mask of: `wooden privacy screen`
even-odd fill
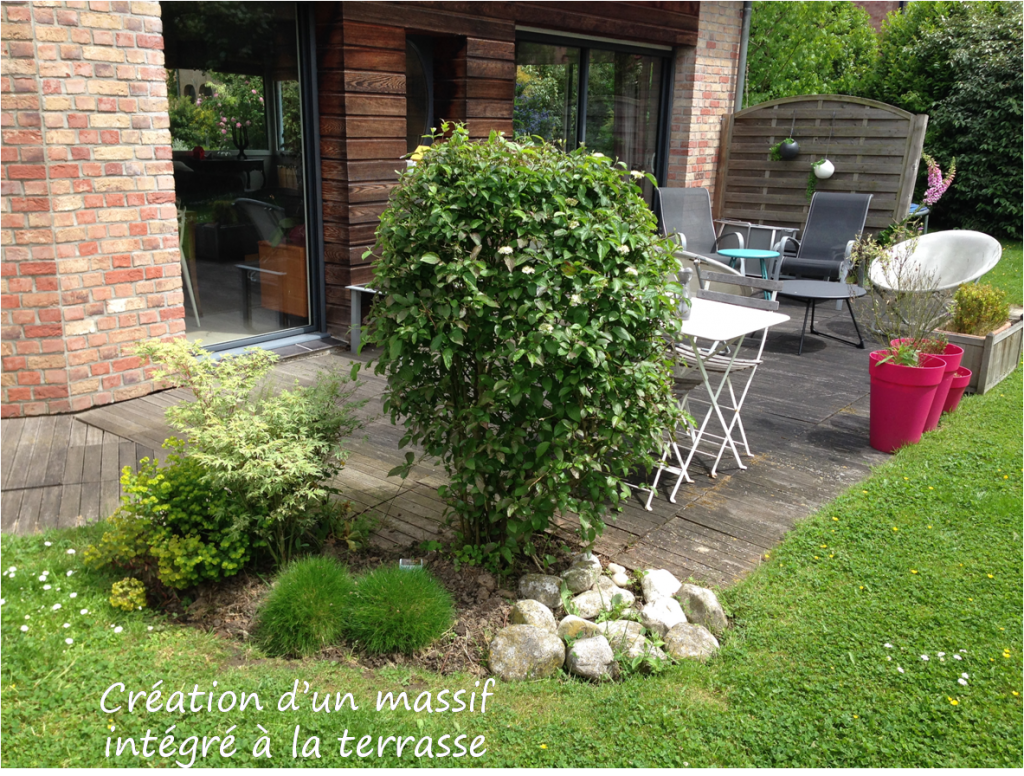
[[[809,201],[805,194],[812,163],[825,157],[826,147],[836,170],[831,178],[817,181],[817,192],[873,193],[867,224],[868,231],[876,232],[907,215],[915,185],[928,115],[916,115],[880,102],[851,96],[818,95],[786,98],[753,106],[726,117],[722,135],[721,167],[724,172],[716,192],[715,217],[800,228],[804,227]],[[792,161],[770,161],[769,148],[788,137],[795,118],[793,137],[800,145],[799,155]],[[831,142],[827,142],[835,113]]]

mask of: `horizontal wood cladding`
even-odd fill
[[[406,141],[402,139],[351,139],[347,140],[331,139],[322,139],[320,146],[322,159],[345,160],[397,159],[406,153]]]
[[[404,50],[393,50],[373,48],[353,47],[346,46],[342,50],[342,66],[347,70],[388,72],[406,74],[406,56]]]
[[[515,42],[473,38],[468,38],[466,42],[466,53],[468,57],[515,61]]]
[[[406,137],[406,121],[404,117],[378,117],[368,116],[341,118],[334,116],[321,116],[321,135],[333,138],[371,138],[378,139]],[[321,107],[325,104],[321,94]]]
[[[467,100],[467,118],[494,118],[507,119],[511,120],[513,117],[513,102],[492,102],[480,100]]]
[[[397,170],[404,168],[406,164],[404,160],[397,158],[392,159],[341,162],[337,161],[324,161],[321,165],[322,176],[326,180],[335,180],[348,182],[397,180]]]
[[[338,181],[324,180],[322,188],[324,199],[344,204],[351,204],[373,202],[386,202],[397,181],[379,181],[355,182],[349,185],[347,181]]]
[[[406,26],[424,31],[512,41],[516,24],[565,32],[593,35],[628,41],[672,46],[696,45],[699,19],[699,6],[695,3],[662,3],[662,7],[648,2],[447,2],[438,0],[422,2],[347,2],[342,4],[345,18],[367,22],[392,23],[399,17]]]
[[[382,73],[367,71],[358,71],[346,70],[344,75],[345,91],[347,92],[400,95],[404,96],[406,91],[406,74]]]

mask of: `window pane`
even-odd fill
[[[162,2],[175,184],[179,218],[186,330],[187,336],[211,345],[310,324],[302,134],[303,118],[300,99],[295,5],[291,3]]]
[[[661,63],[660,58],[637,54],[595,50],[591,49],[587,98],[586,132],[585,139],[587,147],[622,161],[631,169],[654,172],[659,114]]]
[[[513,121],[514,134],[519,135],[538,135],[572,150],[576,144],[577,104],[580,52],[578,48],[520,41],[516,48],[517,73]]]

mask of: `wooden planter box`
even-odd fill
[[[1024,344],[1024,321],[1019,314],[999,329],[983,337],[942,331],[949,341],[965,349],[961,364],[972,371],[972,378],[966,390],[971,393],[984,394],[1001,381],[1017,367],[1020,361]]]

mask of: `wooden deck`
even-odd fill
[[[696,483],[682,485],[675,505],[668,502],[663,488],[648,513],[643,507],[646,494],[637,493],[618,519],[610,523],[595,547],[599,555],[628,567],[664,567],[679,575],[721,587],[732,583],[756,565],[796,522],[868,474],[869,468],[889,457],[868,448],[868,351],[808,335],[803,356],[795,355],[803,307],[782,303],[792,320],[770,333],[764,359],[742,412],[754,457],[742,471],[724,457],[715,481],[698,464],[690,469]],[[119,469],[149,455],[164,456],[159,444],[172,433],[163,420],[164,409],[187,395],[178,389],[67,416],[2,420],[2,531],[24,533],[88,522],[110,515],[119,501]],[[398,443],[403,431],[381,416],[382,378],[366,373],[357,395],[371,400],[361,411],[368,425],[346,444],[352,452],[336,483],[358,508],[375,510],[385,521],[373,539],[382,546],[397,547],[441,536],[443,505],[435,490],[445,481],[443,470],[428,460],[416,466],[407,481],[386,477],[388,470],[405,460]],[[318,369],[349,371],[352,354],[335,351],[320,356],[282,362],[273,372],[280,385],[312,382]],[[828,332],[850,338],[854,333],[846,313],[819,309],[817,325]],[[572,519],[566,517],[554,530],[571,536]],[[690,398],[695,411],[704,406],[697,391]]]

